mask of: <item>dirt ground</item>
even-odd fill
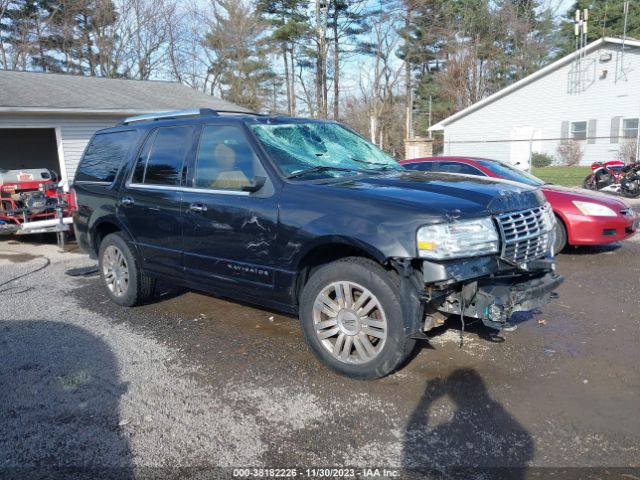
[[[454,318],[428,336],[406,368],[378,382],[351,381],[327,371],[306,348],[296,318],[160,284],[152,303],[129,310],[109,303],[96,275],[70,277],[63,272],[95,263],[75,250],[60,254],[55,247],[0,239],[0,344],[1,416],[12,419],[0,443],[0,466],[56,466],[61,454],[79,447],[69,438],[98,418],[96,429],[85,431],[85,453],[77,457],[82,466],[114,466],[128,472],[145,467],[165,468],[165,473],[176,467],[354,467],[358,477],[367,476],[363,468],[386,467],[403,479],[411,474],[479,478],[503,474],[509,478],[640,478],[640,239],[598,248],[570,248],[558,258],[558,271],[566,277],[556,300],[538,312],[521,314],[515,320],[518,330],[496,336],[480,324],[467,326],[461,349],[459,319]],[[80,397],[69,400],[46,392],[53,378],[71,378],[71,394],[82,395],[83,382],[71,374],[86,362],[99,371],[101,393],[81,400],[96,409],[93,415],[74,415]],[[46,352],[48,348],[65,351],[67,337],[87,344],[69,360]],[[51,265],[2,287],[4,281],[42,266],[48,258]],[[230,470],[208,470],[212,476],[233,476]],[[15,380],[24,371],[40,373]],[[50,445],[39,436],[59,439]],[[46,416],[41,412],[51,395]],[[40,352],[32,358],[29,347]],[[29,443],[30,434],[40,440]]]

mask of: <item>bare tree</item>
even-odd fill
[[[3,35],[2,37],[2,30],[0,30],[0,63],[3,69],[8,70],[9,66]],[[0,0],[0,24],[2,24],[6,12],[11,0]]]
[[[620,144],[618,154],[618,158],[626,163],[631,163],[637,161],[636,157],[637,151],[637,138],[624,138]]]
[[[303,94],[297,97],[305,104],[309,116],[313,118],[317,116],[317,112],[318,102],[316,96],[317,90],[314,88],[317,77],[313,74],[301,64],[298,67],[297,78]],[[312,88],[308,85],[314,86]]]
[[[360,88],[363,99],[369,106],[369,136],[371,141],[384,149],[385,124],[382,120],[385,114],[389,114],[393,109],[397,97],[396,92],[403,69],[403,64],[395,55],[400,42],[400,37],[396,28],[396,18],[393,12],[387,11],[379,11],[371,23],[370,41],[363,46],[363,51],[373,57],[373,67],[361,75],[360,82]]]
[[[557,149],[559,157],[564,163],[564,165],[571,166],[578,165],[582,158],[584,153],[580,142],[572,139],[566,139],[561,141]]]
[[[166,63],[166,48],[169,41],[169,23],[167,19],[171,18],[176,9],[175,0],[118,0],[118,10],[121,17],[117,34],[124,49],[122,61],[122,74],[126,77],[146,80],[159,73]]]

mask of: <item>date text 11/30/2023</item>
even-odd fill
[[[233,478],[294,478],[298,477],[309,478],[400,478],[400,471],[395,469],[379,468],[274,468],[238,468],[233,470]]]

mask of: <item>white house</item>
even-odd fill
[[[97,130],[112,126],[128,116],[161,111],[202,107],[220,110],[247,110],[177,83],[161,81],[141,81],[29,72],[0,71],[0,169],[47,168],[57,172],[63,180],[72,181],[80,158],[88,141]]]
[[[444,131],[443,154],[492,158],[517,164],[522,167],[528,166],[531,152],[547,153],[562,162],[558,149],[560,145],[579,146],[582,153],[581,164],[590,164],[595,161],[621,158],[634,148],[638,135],[638,123],[640,115],[640,41],[628,39],[603,38],[589,44],[579,51],[566,56],[534,73],[432,126],[431,131]]]

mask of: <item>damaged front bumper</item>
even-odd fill
[[[505,326],[513,312],[533,310],[548,303],[554,290],[563,282],[563,277],[552,272],[535,275],[509,275],[501,277],[492,277],[464,284],[460,290],[448,294],[442,303],[436,307],[438,311],[447,314],[455,314],[480,319],[486,326],[500,330]]]

